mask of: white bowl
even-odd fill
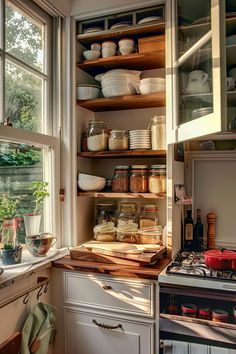
[[[133,46],[129,45],[123,45],[119,47],[120,53],[123,55],[131,54],[133,52],[134,48]]]
[[[133,39],[125,38],[120,40],[119,39],[118,45],[119,43],[119,47],[124,46],[132,46],[133,48],[134,44],[134,40]]]
[[[141,94],[147,94],[160,92],[164,92],[165,90],[165,84],[156,84],[149,83],[145,84],[140,84],[139,89]]]
[[[94,99],[98,97],[100,93],[100,87],[99,87],[95,85],[83,84],[79,84],[76,89],[76,93],[77,99],[82,100],[90,99]]]
[[[83,52],[84,57],[88,60],[94,60],[100,57],[101,53],[99,50],[87,50]]]
[[[115,42],[111,41],[106,41],[102,43],[102,49],[107,48],[109,48],[116,49],[116,45],[117,46]]]
[[[165,84],[166,81],[165,78],[157,77],[151,77],[149,78],[145,78],[140,80],[140,84],[149,84],[147,83],[156,84]]]
[[[119,85],[115,86],[111,85],[110,86],[106,86],[102,88],[102,92],[105,98],[106,97],[113,97],[118,96],[131,95],[136,94],[136,90],[134,87],[125,85]]]
[[[86,191],[98,191],[102,190],[105,186],[106,181],[105,178],[91,175],[79,173],[78,180],[78,185],[81,190]]]
[[[131,70],[127,69],[113,69],[106,72],[107,73],[102,73],[95,76],[95,78],[97,81],[101,81],[106,78],[109,77],[121,77],[126,76],[139,79],[142,72],[142,71]]]
[[[107,48],[102,48],[102,57],[110,57],[116,55],[116,49],[111,47],[105,47]]]

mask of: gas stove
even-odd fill
[[[164,283],[180,285],[198,287],[208,288],[221,290],[236,291],[236,271],[226,271],[214,270],[206,266],[204,259],[203,253],[190,251],[184,251],[178,253],[174,259],[160,274],[158,278],[160,283]]]

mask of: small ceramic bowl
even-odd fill
[[[131,53],[133,52],[134,48],[133,46],[127,45],[123,45],[119,47],[119,50],[122,55],[132,54]]]
[[[46,255],[50,248],[54,245],[56,241],[56,237],[53,237],[51,234],[47,233],[42,233],[37,235],[27,236],[25,237],[26,245],[28,250],[33,256],[38,257],[42,257]]]
[[[111,47],[104,47],[106,48],[102,48],[102,57],[108,57],[116,55],[116,49]]]
[[[76,93],[77,99],[81,100],[92,99],[98,98],[98,97],[100,93],[100,87],[96,85],[86,84],[79,84],[76,89]]]
[[[92,50],[100,51],[101,49],[101,44],[99,43],[92,43],[90,47],[91,47],[91,51]]]
[[[101,53],[99,50],[87,50],[83,52],[83,56],[84,56],[86,60],[94,60],[100,57]]]

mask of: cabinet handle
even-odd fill
[[[109,285],[104,285],[103,288],[105,290],[111,290],[113,288]]]
[[[119,328],[122,330],[123,330],[123,328],[121,324],[119,324],[115,326],[107,325],[108,324],[99,323],[94,319],[93,318],[92,322],[99,327],[102,328],[110,330],[113,330]]]

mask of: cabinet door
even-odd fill
[[[167,124],[168,143],[182,141],[218,132],[227,128],[226,119],[223,119],[223,100],[221,98],[223,92],[222,79],[223,75],[221,71],[221,45],[220,20],[224,11],[222,4],[219,0],[200,0],[193,2],[185,0],[176,0],[169,3],[171,7],[168,12],[169,21],[166,22],[172,27],[167,30],[168,51],[167,56],[167,85],[172,88],[171,93],[167,95],[167,117],[169,117]]]
[[[66,309],[66,354],[138,354],[153,354],[154,350],[153,323],[148,323],[135,321],[131,321],[112,317],[99,315],[99,316],[88,313]]]

